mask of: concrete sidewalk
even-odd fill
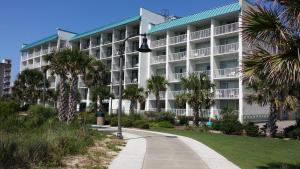
[[[157,132],[135,129],[123,129],[125,138],[129,136],[127,140],[127,144],[117,157],[111,164],[109,169],[180,169],[238,169],[240,168],[234,164],[221,155],[205,145],[195,140],[182,136]],[[116,128],[109,128],[105,129],[100,129],[106,131],[116,131]]]

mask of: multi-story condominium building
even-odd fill
[[[9,94],[10,92],[11,76],[11,68],[12,64],[10,59],[3,59],[1,63],[0,61],[0,96],[2,95]]]
[[[22,47],[21,71],[27,68],[39,68],[45,64],[43,61],[43,54],[50,53],[52,48],[56,49],[70,45],[73,49],[76,48],[86,52],[105,63],[111,70],[111,82],[110,87],[113,94],[118,97],[118,84],[122,83],[125,89],[128,84],[137,84],[142,87],[146,88],[146,82],[153,74],[159,74],[165,77],[169,83],[168,88],[166,92],[161,92],[161,106],[167,111],[173,112],[177,115],[192,115],[191,107],[187,104],[183,107],[177,106],[175,101],[176,95],[182,92],[182,90],[179,82],[181,77],[187,76],[191,73],[207,73],[211,80],[216,85],[215,94],[215,105],[206,111],[206,116],[214,116],[219,114],[221,109],[228,107],[235,109],[239,114],[239,118],[241,121],[246,117],[259,114],[265,114],[266,110],[256,105],[249,105],[243,99],[246,92],[242,82],[242,77],[241,64],[243,57],[243,53],[247,50],[248,46],[242,39],[241,25],[243,9],[250,5],[249,1],[241,0],[239,2],[226,5],[185,17],[169,19],[163,16],[145,9],[141,8],[139,15],[108,25],[82,33],[76,34],[59,29],[57,34],[34,43]],[[134,36],[127,41],[125,45],[125,49],[123,71],[123,81],[119,81],[120,76],[119,71],[120,66],[119,61],[119,50],[123,44],[123,40],[127,37],[142,33],[147,33],[148,39],[152,53],[139,53],[137,50],[142,40],[140,36]],[[89,95],[89,90],[80,78],[78,85],[81,97],[81,108],[85,108],[90,104]],[[149,95],[145,104],[139,104],[137,109],[142,110],[155,110],[155,96]],[[117,109],[117,99],[110,99],[107,103],[110,112]],[[123,108],[128,112],[129,105],[129,101],[123,101]],[[53,80],[53,87],[56,86],[55,80]]]

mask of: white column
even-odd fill
[[[186,65],[186,74],[188,77],[189,73],[191,73],[190,63],[189,58],[190,60],[190,53],[191,49],[190,38],[191,27],[189,24],[187,27],[187,46],[186,50],[187,48],[186,52],[187,56]],[[186,105],[186,116],[188,116],[188,112],[190,108],[189,104],[187,102]]]
[[[242,32],[243,31],[239,30],[239,59],[238,58],[239,62],[239,120],[242,124],[243,120],[243,93],[242,76],[243,78],[242,73],[242,66],[243,50],[243,46],[242,42],[243,42],[242,36]],[[239,28],[243,27],[242,26],[242,13],[241,11],[239,18]]]
[[[169,80],[170,67],[169,66],[169,56],[170,52],[169,43],[170,32],[168,29],[166,36],[166,79]],[[168,104],[169,95],[168,92],[167,93],[166,91],[165,98],[165,111],[168,111],[170,108]],[[169,90],[169,86],[167,90],[167,91]]]
[[[215,68],[214,61],[215,63],[214,58],[214,49],[215,45],[214,34],[214,30],[216,23],[217,22],[213,19],[211,19],[211,29],[210,46],[210,67],[211,71],[210,72],[211,82],[214,83],[214,70]],[[214,109],[216,109],[216,108],[215,104],[214,106],[211,106],[210,111],[210,117],[214,117]]]

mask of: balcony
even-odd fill
[[[48,52],[52,53],[55,52],[57,48],[55,47],[57,46],[52,46],[51,48],[50,46],[50,51]]]
[[[229,88],[227,89],[216,89],[215,94],[215,98],[218,99],[238,99],[239,97],[239,89],[237,88]]]
[[[102,58],[108,58],[112,57],[112,53],[102,52],[101,55]]]
[[[159,97],[160,99],[164,99],[165,97],[166,92],[164,91],[160,91],[159,93]],[[156,98],[154,94],[152,92],[149,96],[149,99],[152,100],[156,100]]]
[[[178,91],[168,91],[168,98],[174,100],[175,100],[177,95],[181,94],[185,91],[180,90]]]
[[[215,77],[213,78],[237,78],[239,74],[239,68],[237,67],[233,67],[235,68],[231,68],[219,69],[214,70],[214,75]]]
[[[91,45],[92,47],[96,47],[100,46],[100,41],[92,41]]]
[[[113,64],[113,71],[119,71],[120,67],[120,65],[118,64]],[[124,70],[124,65],[122,67]]]
[[[183,52],[171,53],[169,57],[169,61],[176,61],[185,60],[186,59],[186,55],[187,55],[186,51]]]
[[[33,53],[29,53],[28,56],[28,58],[31,58],[35,55]]]
[[[190,58],[199,58],[209,56],[211,52],[210,51],[211,48],[209,47],[207,48],[203,48],[192,50],[191,50],[190,54]]]
[[[191,32],[191,40],[197,40],[202,39],[209,38],[211,34],[211,29],[209,28],[207,29],[201,30],[193,32]]]
[[[22,60],[26,60],[27,59],[27,55],[22,55],[21,58],[22,56]]]
[[[186,109],[171,109],[170,111],[176,115],[174,116],[186,116]]]
[[[151,48],[156,48],[164,46],[166,46],[166,38],[162,39],[153,41],[151,41],[150,45],[151,43]]]
[[[198,71],[192,72],[198,75],[199,77],[201,73],[202,75],[203,73],[207,75],[209,79],[210,77],[211,71],[209,70],[206,70],[202,71]]]
[[[204,118],[209,118],[210,116],[210,109],[201,109],[202,111],[202,115],[199,110],[199,117]],[[189,109],[188,112],[187,116],[194,116],[194,114],[193,109]]]
[[[126,48],[126,52],[129,53],[137,52],[138,46],[133,46],[135,47],[128,47]]]
[[[139,35],[139,30],[137,29],[135,30],[128,31],[127,35],[128,33],[128,37],[133,37]]]
[[[112,43],[112,39],[103,39],[102,41],[102,45],[104,45]]]
[[[115,85],[119,85],[119,79],[112,79],[112,85],[117,86]],[[122,80],[122,84],[124,84],[124,80]]]
[[[175,44],[182,43],[187,41],[187,34],[182,34],[184,35],[181,35],[170,37],[170,44]]]
[[[126,68],[138,68],[139,67],[139,63],[126,62]]]
[[[42,49],[42,54],[48,54],[48,49],[44,49],[43,51]]]
[[[232,44],[220,45],[215,47],[214,50],[214,54],[218,55],[219,54],[225,54],[238,52],[239,48],[239,43],[230,43]]]
[[[171,75],[170,80],[175,81],[179,81],[182,79],[180,78],[186,77],[186,73],[175,73]]]
[[[125,83],[128,84],[137,84],[138,82],[138,78],[136,77],[131,77],[133,78],[127,77],[125,79]]]
[[[39,51],[35,51],[34,54],[35,56],[39,56],[41,54],[40,49]]]
[[[165,63],[166,61],[166,55],[161,55],[157,56],[152,56],[151,59],[151,64],[156,64]]]
[[[233,23],[219,26],[214,28],[214,35],[217,35],[226,34],[238,31],[239,27],[238,22]]]

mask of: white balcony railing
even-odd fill
[[[29,53],[28,56],[30,58],[34,56],[34,54],[33,53]]]
[[[237,67],[233,67],[235,68],[231,68],[219,69],[214,70],[214,74],[215,78],[233,78],[238,77],[239,73],[239,68]]]
[[[22,60],[26,60],[27,59],[27,55],[22,55]]]
[[[39,56],[41,54],[40,49],[39,51],[35,51],[34,55],[35,53],[35,56]]]
[[[209,118],[210,116],[210,109],[201,109],[202,111],[202,115],[200,111],[199,112],[199,117],[205,118]],[[194,116],[194,114],[193,109],[189,109],[188,112],[187,116]]]
[[[170,80],[180,81],[182,77],[186,77],[186,73],[173,73],[175,74],[171,75]]]
[[[239,89],[237,88],[229,88],[227,89],[216,89],[215,92],[215,98],[218,99],[235,99],[239,97]]]
[[[191,32],[191,40],[203,39],[206,38],[210,37],[211,31],[210,27],[209,29],[199,30],[200,31]]]
[[[183,93],[185,91],[180,90],[178,91],[168,91],[168,98],[171,99],[176,99],[176,96]]]
[[[139,67],[139,63],[126,62],[126,68],[138,68]]]
[[[170,37],[170,44],[175,44],[185,42],[187,41],[187,34],[182,34],[184,35],[181,35]]]
[[[185,60],[186,59],[186,55],[187,55],[186,51],[183,52],[171,53],[169,57],[170,61],[174,61]]]
[[[134,77],[133,78],[127,77],[125,79],[126,84],[137,84],[138,82],[138,78]]]
[[[128,47],[126,48],[126,52],[129,53],[137,52],[138,47],[136,46],[132,47]]]
[[[186,116],[186,109],[171,109],[172,114],[173,113],[177,116]]]
[[[42,49],[42,54],[48,54],[48,49],[44,49],[43,51]]]
[[[157,56],[152,56],[151,59],[151,64],[155,64],[164,63],[166,62],[166,55],[161,55]]]
[[[214,35],[217,35],[229,33],[233,32],[238,31],[239,27],[238,22],[236,22],[234,23],[228,24],[215,27],[214,30]]]
[[[157,109],[155,108],[149,108],[149,111],[156,112]],[[166,111],[165,108],[161,108],[161,110],[162,112]]]
[[[166,92],[164,91],[160,91],[159,93],[159,97],[160,99],[164,99],[165,97]],[[149,95],[151,100],[155,100],[156,98],[154,94],[152,93]]]
[[[215,47],[214,50],[214,54],[224,54],[238,52],[239,48],[239,43],[230,43],[232,44],[220,45]]]
[[[201,71],[195,71],[194,73],[198,75],[199,77],[200,75],[200,74],[204,73],[205,74],[209,77],[207,78],[210,78],[211,72],[210,70],[205,70]]]
[[[150,46],[151,44],[151,48],[155,48],[165,46],[166,44],[166,38],[162,39],[156,40],[155,41],[151,41]]]
[[[211,52],[210,51],[211,48],[209,47],[207,48],[203,48],[192,50],[191,49],[190,56],[192,58],[198,58],[202,57],[209,56]]]

